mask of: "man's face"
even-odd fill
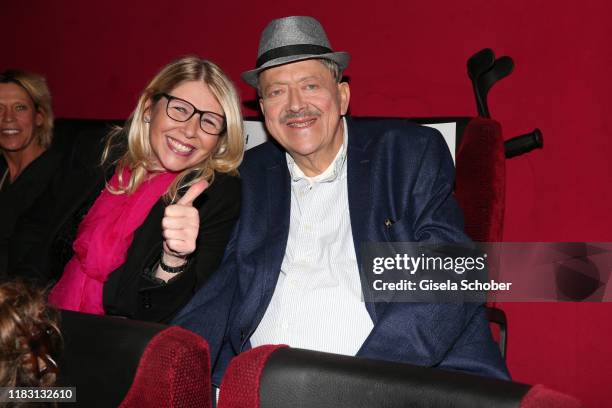
[[[315,174],[322,172],[332,161],[343,142],[343,131],[341,117],[347,112],[350,96],[348,83],[337,83],[329,69],[318,60],[305,60],[276,67],[263,71],[258,78],[261,94],[260,105],[265,118],[267,128],[270,133],[300,165],[307,162]]]

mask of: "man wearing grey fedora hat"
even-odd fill
[[[241,78],[258,90],[260,105],[267,128],[274,140],[249,150],[241,167],[243,202],[240,220],[226,251],[220,272],[197,294],[175,321],[205,337],[209,343],[215,368],[212,382],[218,384],[231,357],[258,345],[283,343],[295,347],[436,367],[507,379],[508,372],[490,333],[482,303],[448,304],[365,301],[361,283],[366,281],[359,261],[361,245],[370,242],[410,242],[441,243],[470,241],[463,232],[462,214],[452,195],[454,168],[447,146],[437,131],[402,120],[356,120],[346,117],[350,96],[350,86],[342,80],[342,72],[349,64],[349,53],[333,51],[323,28],[315,18],[296,16],[274,20],[263,30],[255,68],[244,73]]]

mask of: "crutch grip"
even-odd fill
[[[505,158],[511,158],[524,154],[538,148],[543,148],[543,136],[541,131],[536,128],[530,133],[518,136],[505,141]]]

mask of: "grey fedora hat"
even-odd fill
[[[293,62],[309,59],[328,59],[337,63],[342,71],[347,68],[350,57],[347,52],[337,52],[333,51],[323,28],[317,20],[311,17],[303,16],[292,16],[273,20],[264,30],[261,36],[255,69],[244,72],[241,76],[243,80],[253,87],[257,87],[257,77],[263,70]]]

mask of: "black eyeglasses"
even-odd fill
[[[225,117],[214,112],[198,110],[196,107],[189,102],[180,98],[175,97],[166,93],[160,93],[157,97],[165,97],[168,101],[166,108],[167,115],[172,119],[179,122],[186,122],[189,120],[196,114],[200,114],[200,126],[203,131],[212,135],[219,135],[225,130],[226,124]]]

